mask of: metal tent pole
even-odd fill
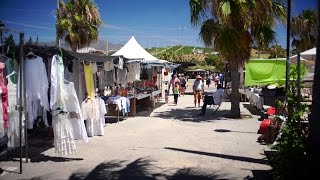
[[[22,124],[23,102],[22,95],[23,97],[23,89],[22,87],[24,83],[23,79],[24,65],[23,45],[24,43],[24,33],[20,33],[20,40],[19,49],[20,63],[19,82],[19,103],[18,107],[19,115],[19,127],[20,151],[20,173],[21,175],[23,171],[22,168],[22,158],[23,154],[22,141]]]
[[[28,142],[28,137],[27,128],[28,116],[28,112],[26,111],[27,107],[26,98],[26,81],[25,64],[25,58],[22,49],[22,59],[21,63],[22,65],[22,69],[21,74],[22,72],[22,77],[23,87],[22,85],[23,91],[23,97],[22,97],[24,101],[23,104],[24,111],[25,116],[24,127],[25,143],[25,155],[26,163],[28,163],[28,149],[29,151]]]
[[[287,19],[287,38],[286,42],[287,40],[286,47],[287,45],[286,54],[286,78],[285,89],[287,93],[289,87],[289,83],[290,79],[289,80],[290,66],[290,36],[291,16],[291,0],[288,0]]]

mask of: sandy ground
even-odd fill
[[[257,131],[260,123],[257,116],[253,115],[241,104],[241,113],[250,116],[242,119],[233,119],[223,118],[230,108],[230,102],[224,102],[217,113],[212,116],[213,109],[209,107],[206,116],[202,117],[197,115],[201,109],[193,107],[193,95],[179,96],[177,107],[172,103],[173,99],[171,95],[169,104],[158,103],[156,109],[139,113],[136,117],[115,123],[106,124],[104,136],[90,137],[88,143],[77,141],[78,154],[66,156],[57,156],[54,152],[54,148],[50,148],[32,157],[30,163],[23,163],[23,175],[19,174],[19,162],[10,161],[0,162],[0,167],[7,170],[0,175],[0,179],[266,179],[265,171],[270,169],[263,153],[266,146],[256,142],[258,136]],[[214,89],[206,87],[206,92]]]

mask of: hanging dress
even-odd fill
[[[47,120],[44,115],[46,115],[46,111],[50,111],[48,96],[48,91],[49,85],[47,75],[47,71],[44,63],[42,58],[37,56],[36,58],[32,59],[26,59],[25,63],[26,87],[26,101],[27,107],[26,111],[28,112],[28,129],[33,129],[34,121],[37,117],[38,115],[42,115],[46,124],[47,125],[48,125]]]
[[[94,98],[95,96],[93,75],[93,71],[91,63],[88,65],[87,66],[84,62],[84,70],[85,80],[86,88],[88,95],[90,98]]]
[[[5,132],[4,129],[3,112],[2,102],[2,98],[1,97],[0,99],[0,133],[4,133]],[[0,98],[1,96],[2,94],[2,90],[0,87]]]
[[[83,140],[86,142],[88,142],[88,137],[86,129],[84,122],[83,116],[82,115],[80,105],[77,96],[74,86],[75,85],[71,82],[67,84],[65,84],[67,95],[65,98],[65,102],[67,110],[69,113],[69,117],[72,127],[73,127],[74,137],[77,140]]]
[[[65,155],[77,153],[74,138],[74,134],[72,125],[70,121],[70,115],[67,111],[65,100],[67,94],[66,89],[64,85],[64,69],[62,57],[54,55],[52,59],[51,70],[51,80],[50,103],[50,107],[52,111],[52,125],[54,136],[54,140],[55,152],[61,155]]]
[[[8,147],[10,148],[14,148],[19,147],[20,143],[19,128],[20,123],[19,122],[19,112],[16,108],[17,102],[17,84],[12,83],[18,80],[15,78],[8,77],[8,86],[7,84],[8,89],[9,107],[9,120],[8,134],[7,132],[8,138]],[[22,130],[22,145],[24,145],[24,129],[23,127]],[[22,122],[24,122],[23,119],[24,119],[24,115],[22,118]],[[17,74],[15,74],[10,75],[13,76]],[[24,127],[24,123],[21,125]]]
[[[84,120],[86,120],[86,124],[87,132],[89,137],[99,135],[104,135],[104,131],[103,124],[100,117],[100,105],[99,107],[100,102],[98,98],[96,99],[97,98],[91,99],[91,98],[82,102],[82,111]]]
[[[2,121],[0,122],[1,128],[1,132],[4,132],[4,129],[7,129],[8,127],[9,116],[8,111],[8,91],[6,86],[5,85],[5,78],[4,71],[5,65],[4,63],[0,63],[0,87],[2,92],[0,98],[1,98],[1,102],[0,106],[2,106],[2,110],[0,112],[2,115]],[[3,127],[3,131],[2,129]]]

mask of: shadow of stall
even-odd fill
[[[131,162],[121,161],[111,161],[102,163],[97,165],[93,170],[86,173],[84,169],[80,169],[72,174],[69,178],[69,180],[122,180],[134,179],[135,180],[150,180],[157,179],[180,180],[184,180],[193,179],[197,180],[228,179],[221,177],[224,175],[219,175],[211,173],[204,172],[201,170],[193,168],[171,169],[161,169],[155,166],[151,160],[146,158],[140,158]],[[171,174],[170,171],[175,171]],[[155,172],[156,170],[161,172]]]

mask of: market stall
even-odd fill
[[[136,74],[135,77],[127,81],[129,84],[127,90],[131,92],[129,96],[130,106],[130,111],[129,116],[135,116],[137,110],[142,110],[150,107],[154,107],[154,99],[158,97],[158,96],[162,94],[163,78],[162,76],[166,61],[160,60],[147,52],[144,48],[141,47],[134,37],[130,37],[132,38],[119,50],[112,55],[114,56],[118,56],[120,55],[125,57],[128,61],[126,62],[129,67],[133,64],[139,64],[140,68],[140,73],[138,78]]]
[[[284,86],[286,79],[286,61],[283,57],[283,59],[251,59],[246,63],[245,70],[245,80],[244,89],[239,90],[240,94],[245,94],[246,98],[252,104],[259,109],[263,109],[263,105],[275,106],[276,100],[283,100],[284,98],[283,86]],[[295,68],[295,64],[291,64],[291,69]],[[305,69],[305,64],[302,64],[302,68]]]

